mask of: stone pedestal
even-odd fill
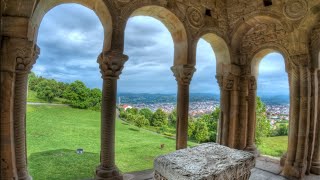
[[[233,179],[244,180],[249,179],[251,172],[250,170],[255,167],[255,157],[251,153],[239,150],[232,149],[225,146],[219,145],[215,143],[206,143],[195,147],[179,150],[170,154],[165,155],[157,157],[154,162],[154,167],[155,173],[154,178],[157,180],[191,180],[210,179],[214,180],[227,179]]]

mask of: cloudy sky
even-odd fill
[[[73,4],[66,4],[55,7],[46,14],[40,26],[38,38],[38,44],[41,49],[41,53],[37,62],[34,66],[33,71],[38,75],[64,82],[71,82],[77,80],[81,80],[91,88],[101,88],[102,82],[100,75],[98,64],[96,62],[97,57],[102,50],[103,38],[103,28],[98,18],[93,11],[79,5]],[[129,57],[119,81],[118,88],[120,92],[147,93],[176,93],[177,86],[174,76],[170,69],[173,63],[173,42],[170,33],[161,22],[150,17],[139,16],[129,19],[125,33],[125,52]],[[287,75],[285,71],[283,57],[279,54],[273,53],[265,57],[260,64],[259,70],[258,91],[259,95],[268,94],[274,95],[281,94],[288,94],[288,84]],[[190,92],[197,93],[219,93],[218,85],[215,78],[216,68],[215,64],[216,62],[214,52],[209,44],[200,39],[197,49],[197,70],[191,83]]]

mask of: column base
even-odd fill
[[[243,150],[251,153],[256,157],[260,156],[258,155],[260,154],[255,145],[251,145],[249,146],[248,146]]]
[[[106,168],[100,165],[100,166],[97,167],[96,171],[96,175],[95,180],[123,180],[123,176],[122,175],[118,169],[117,167],[110,168]]]
[[[287,152],[283,154],[280,159],[280,166],[283,167],[285,166],[285,164],[287,157]]]
[[[283,170],[281,174],[282,175],[286,177],[288,177],[293,179],[294,178],[302,179],[305,175],[306,171],[306,164],[296,163],[295,162],[293,166],[292,163],[285,162],[285,164]]]
[[[310,171],[312,174],[320,175],[320,162],[312,162],[312,165]]]
[[[33,180],[33,178],[29,175],[27,171],[23,173],[23,175],[20,174],[20,176],[18,172],[18,180]]]

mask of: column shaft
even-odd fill
[[[320,175],[320,115],[318,114],[315,120],[315,125],[314,123],[315,128],[314,133],[315,131],[314,138],[314,150],[312,156],[312,160],[310,172],[314,174]],[[320,104],[319,106],[320,100],[320,94],[319,96],[320,91],[317,89],[319,89],[320,83],[319,83],[315,85],[317,90],[315,93],[317,93],[316,97],[318,101],[317,102],[318,106],[314,107],[316,108],[316,112],[320,112]],[[318,80],[320,79],[320,72],[319,70],[315,76],[317,76]]]
[[[253,75],[250,80],[249,85],[248,105],[248,127],[247,132],[248,130],[247,137],[247,145],[246,150],[251,152],[255,154],[257,154],[257,152],[255,144],[255,139],[256,121],[256,79]]]
[[[178,107],[178,111],[177,116],[178,114],[177,120],[178,118],[177,125],[177,145],[176,149],[182,149],[187,147],[188,133],[188,120],[189,100],[189,85],[185,85],[181,84],[178,83],[178,102],[179,106]]]
[[[241,81],[240,100],[240,107],[239,114],[240,112],[239,125],[239,131],[238,135],[239,139],[236,146],[237,148],[242,150],[245,149],[247,142],[247,132],[248,114],[248,100],[247,102],[248,94],[248,78],[246,77],[241,77]]]
[[[27,155],[26,146],[26,106],[28,78],[28,73],[24,72],[22,73],[18,72],[16,75],[15,87],[14,108],[14,119],[15,143],[16,163],[18,174],[19,179],[31,179],[31,178],[28,173],[27,166],[27,160],[26,153]]]
[[[14,85],[15,73],[7,71],[3,71],[1,68],[1,84],[0,88],[1,90],[0,97],[1,115],[0,119],[1,137],[0,145],[1,153],[1,179],[16,179],[18,178],[15,160],[14,132],[13,114],[14,100],[13,101],[14,93]]]

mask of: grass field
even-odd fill
[[[75,109],[63,106],[46,106],[28,105],[27,110],[27,130],[28,164],[30,173],[35,180],[44,180],[48,179],[63,180],[69,180],[89,178],[94,176],[95,167],[99,164],[100,138],[100,112],[85,110]],[[116,124],[116,163],[121,171],[128,172],[148,169],[152,168],[154,157],[171,152],[175,150],[175,140],[126,124],[118,120]],[[84,148],[84,154],[76,154],[76,148]],[[164,148],[160,150],[160,144],[165,144]],[[195,145],[193,142],[188,144]]]
[[[280,157],[286,152],[288,144],[288,136],[279,136],[275,137],[271,137],[263,138],[262,140],[262,144],[258,146],[258,148],[261,154],[266,155],[277,157]]]

